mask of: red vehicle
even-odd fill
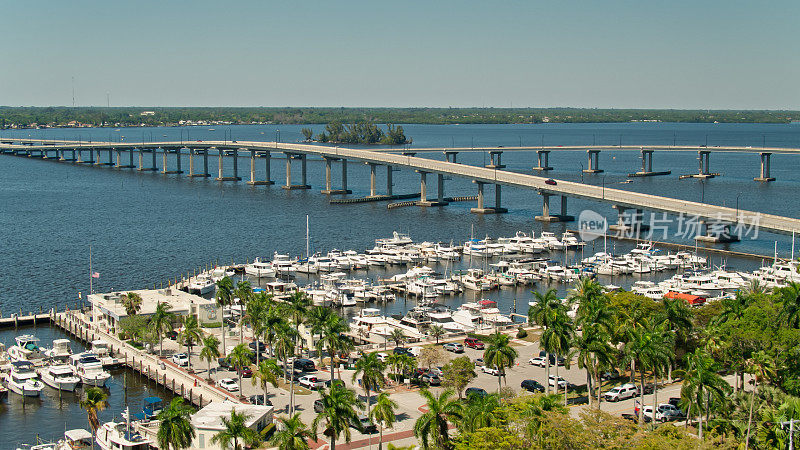
[[[553,179],[547,179],[546,181],[545,179],[545,184],[550,185],[557,185],[557,182]]]
[[[466,338],[464,341],[464,345],[467,347],[480,350],[484,350],[485,344],[481,341],[475,338]]]

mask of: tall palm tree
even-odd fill
[[[85,397],[79,403],[80,407],[86,411],[90,427],[95,435],[100,426],[98,413],[108,406],[108,394],[102,389],[95,387],[90,387],[85,390]]]
[[[210,368],[211,362],[215,360],[220,357],[219,345],[220,343],[218,339],[214,335],[210,335],[202,338],[202,344],[203,346],[200,353],[200,358],[206,360],[208,364],[208,374],[207,379],[210,380]]]
[[[389,338],[390,340],[394,341],[395,345],[399,346],[404,343],[407,339],[407,338],[406,334],[401,330],[396,328],[390,333]]]
[[[746,449],[749,445],[751,427],[752,425],[753,405],[756,394],[760,392],[759,387],[768,379],[775,375],[776,370],[773,362],[775,358],[762,350],[754,353],[747,363],[746,371],[754,375],[755,379],[755,390],[750,398],[750,403],[747,427],[747,433],[745,441]]]
[[[351,438],[350,426],[357,426],[360,430],[361,426],[356,408],[360,408],[362,405],[353,391],[340,384],[332,384],[329,390],[320,392],[320,400],[322,404],[322,409],[313,420],[312,425],[313,434],[316,438],[318,428],[322,425],[324,429],[323,433],[331,439],[331,450],[335,450],[336,439],[343,434],[346,442],[350,442]]]
[[[568,410],[560,401],[559,396],[550,394],[540,395],[535,396],[523,404],[521,414],[525,419],[525,433],[531,441],[535,441],[541,434],[541,428],[548,412],[554,411],[566,414]]]
[[[379,441],[379,450],[382,450],[383,428],[393,428],[393,425],[396,418],[395,411],[399,404],[390,398],[388,393],[382,392],[376,399],[376,403],[374,408],[370,414],[370,419],[378,425],[380,434]]]
[[[574,334],[574,326],[570,319],[564,306],[560,304],[552,310],[552,314],[548,321],[548,326],[542,333],[540,339],[541,345],[548,354],[547,362],[550,362],[550,355],[554,354],[557,358],[567,355],[570,351]],[[558,380],[559,370],[559,365],[556,359],[556,380]],[[559,387],[558,381],[555,382],[555,392],[558,393]],[[566,386],[565,388],[565,402],[567,401]],[[550,384],[549,373],[547,383]]]
[[[134,292],[129,292],[124,294],[121,299],[127,315],[130,316],[136,315],[139,311],[141,307],[142,303],[142,297],[138,293]]]
[[[782,287],[777,290],[782,308],[780,314],[781,318],[786,322],[789,327],[796,328],[800,328],[800,283],[794,282],[789,282],[786,286]]]
[[[219,444],[223,449],[232,448],[232,450],[241,450],[246,446],[256,446],[259,442],[259,436],[257,432],[251,429],[246,425],[246,421],[249,417],[244,413],[237,413],[234,407],[231,411],[230,418],[222,417],[223,429],[216,433],[209,441],[213,444]]]
[[[612,364],[614,350],[609,343],[610,339],[609,333],[600,324],[592,324],[584,326],[580,334],[576,335],[572,342],[572,351],[567,355],[567,369],[570,361],[577,356],[577,363],[579,368],[586,370],[587,380],[588,405],[592,407],[595,386],[597,388],[599,397],[600,391],[600,378],[599,373],[600,367],[606,367]],[[601,406],[598,398],[597,407]]]
[[[246,306],[246,313],[244,317],[247,323],[252,328],[253,337],[256,347],[256,365],[260,364],[261,350],[261,336],[266,332],[266,326],[267,316],[269,309],[269,294],[262,291],[253,295],[253,296]]]
[[[283,416],[278,418],[282,426],[275,433],[271,439],[270,444],[275,446],[280,450],[308,450],[309,446],[308,441],[314,436],[311,431],[302,421],[300,417],[301,413],[297,413],[290,417]]]
[[[336,315],[332,309],[316,305],[318,306],[312,306],[308,311],[305,318],[305,325],[310,331],[314,343],[320,359],[320,364],[322,364],[322,354],[323,346],[319,340],[313,339],[318,335],[322,336],[325,331],[326,325],[332,317]]]
[[[190,416],[195,412],[194,408],[185,404],[185,400],[181,397],[174,397],[168,407],[164,409],[158,414],[157,418],[160,422],[157,434],[157,441],[160,449],[169,450],[179,450],[189,448],[196,434],[195,429],[192,425]]]
[[[446,332],[442,325],[431,325],[428,330],[428,334],[436,339],[436,344],[438,345],[440,337],[444,335]]]
[[[361,385],[366,393],[367,399],[367,410],[369,415],[371,400],[371,392],[377,391],[384,383],[384,379],[383,372],[386,366],[384,362],[379,359],[376,351],[362,356],[355,364],[355,371],[351,379],[355,383],[359,375],[361,376]]]
[[[641,326],[635,328],[628,333],[624,349],[624,360],[627,364],[634,360],[640,375],[640,403],[639,426],[644,424],[644,403],[645,375],[648,370],[657,374],[663,371],[669,363],[674,345],[673,334],[668,333],[664,324],[655,324],[651,321],[645,319]],[[657,384],[654,388],[654,394],[657,400]]]
[[[416,421],[414,427],[414,435],[421,442],[423,450],[427,450],[432,447],[447,450],[453,447],[449,437],[449,422],[458,423],[462,416],[463,407],[461,402],[453,396],[453,391],[448,389],[436,396],[426,389],[421,389],[420,393],[426,401],[428,411],[422,414]],[[429,442],[433,440],[433,447]]]
[[[234,286],[232,279],[226,275],[216,283],[217,289],[215,296],[216,301],[221,310],[220,312],[220,316],[222,323],[222,355],[225,356],[227,352],[226,343],[227,325],[224,318],[224,309],[232,305],[234,296],[233,294]]]
[[[294,413],[294,358],[296,341],[298,332],[295,328],[291,326],[289,322],[283,320],[276,329],[275,344],[276,356],[283,361],[285,376],[289,376],[288,382],[290,386],[289,411],[290,415]]]
[[[278,305],[272,304],[269,308],[266,314],[264,326],[265,341],[269,347],[270,351],[270,356],[275,357],[276,355],[274,346],[278,328],[288,321],[284,318],[282,309]]]
[[[482,428],[494,426],[498,424],[498,418],[492,413],[502,405],[498,394],[481,395],[471,394],[465,403],[462,412],[462,416],[458,422],[458,428],[461,433],[470,433]]]
[[[253,373],[251,380],[254,386],[258,383],[262,386],[265,403],[267,399],[267,394],[268,384],[271,384],[277,388],[281,370],[276,361],[276,360],[268,358],[259,362],[256,367],[256,369]]]
[[[169,331],[172,329],[172,323],[175,319],[175,314],[170,311],[172,307],[168,303],[158,302],[155,311],[150,320],[150,326],[156,331],[158,338],[160,347],[159,352],[160,356],[163,356],[163,343],[162,332]]]
[[[306,293],[300,290],[297,290],[290,296],[285,305],[294,326],[299,332],[299,325],[303,323],[310,307],[312,305],[311,301]],[[298,345],[296,341],[294,345]],[[295,336],[298,338],[299,334]],[[301,344],[301,350],[302,348],[302,342]]]
[[[505,381],[505,368],[512,367],[519,353],[510,344],[510,336],[499,332],[496,332],[487,338],[488,344],[485,349],[483,356],[485,364],[490,367],[495,366],[499,370],[498,383],[498,393],[501,387],[501,380]]]
[[[729,384],[717,374],[718,366],[715,360],[701,349],[699,348],[687,355],[685,361],[685,367],[684,382],[681,388],[682,404],[686,406],[689,415],[696,408],[699,417],[698,436],[702,439],[703,433],[703,414],[709,411],[711,397],[722,398],[730,388]]]
[[[533,305],[529,306],[528,317],[529,322],[541,326],[546,331],[554,313],[557,308],[561,307],[561,303],[558,298],[556,289],[552,288],[543,293],[537,291],[533,291],[534,299]],[[548,380],[546,384],[546,393],[550,393],[549,379],[550,375],[550,354],[548,353],[546,359],[546,376]]]
[[[238,344],[231,352],[229,356],[230,364],[235,368],[238,375],[240,392],[241,394],[242,384],[242,373],[243,369],[251,365],[252,352],[246,344]]]
[[[238,283],[233,291],[235,298],[238,298],[241,314],[239,322],[239,344],[243,343],[243,336],[244,338],[243,328],[246,321],[246,306],[251,300],[254,294],[250,282],[245,280]]]
[[[665,297],[662,303],[664,308],[663,312],[662,319],[668,326],[669,330],[675,333],[676,342],[685,342],[688,338],[693,326],[691,320],[692,314],[685,299],[678,298],[670,299]],[[671,361],[668,367],[668,377],[671,381],[672,376],[673,362]]]
[[[320,338],[316,343],[320,358],[322,364],[322,352],[323,348],[328,354],[330,359],[330,377],[333,381],[337,357],[337,354],[350,350],[350,340],[344,334],[349,328],[339,315],[331,314],[325,318],[324,322],[318,325],[320,334]]]
[[[204,334],[199,324],[197,317],[191,314],[185,317],[183,325],[183,329],[180,333],[179,337],[181,342],[186,346],[189,362],[189,367],[191,370],[191,352],[194,345],[202,341]]]

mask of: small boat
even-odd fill
[[[44,387],[43,383],[39,380],[32,363],[28,361],[13,361],[11,372],[5,376],[6,384],[9,390],[20,395],[32,397],[38,397]]]
[[[96,434],[95,440],[101,450],[148,450],[156,445],[154,441],[143,436],[131,426],[128,409],[125,413],[126,420],[123,422],[116,422],[112,421],[104,423],[98,430]]]
[[[77,373],[83,384],[88,386],[103,387],[111,376],[109,373],[104,370],[101,360],[94,353],[88,352],[70,356],[70,363],[72,367],[76,369]]]
[[[252,263],[245,266],[245,274],[255,277],[260,278],[264,278],[275,277],[276,272],[271,263],[262,261],[257,257]]]
[[[70,346],[71,342],[69,339],[57,339],[53,341],[52,348],[44,350],[46,357],[50,359],[51,363],[62,364],[68,363],[70,357],[73,353]]]
[[[43,365],[45,354],[38,345],[39,339],[32,335],[22,335],[15,338],[16,343],[9,348],[7,352],[9,358],[12,362],[17,361],[26,361],[36,365]]]
[[[189,293],[193,293],[203,295],[214,291],[215,287],[214,281],[207,275],[202,274],[195,277],[191,278],[188,285],[188,289]]]
[[[61,365],[53,365],[41,369],[39,373],[42,381],[48,386],[60,391],[74,392],[77,386],[80,384],[81,380],[77,375],[73,367],[63,364]]]
[[[148,397],[143,399],[143,403],[142,412],[133,414],[135,415],[132,416],[138,420],[154,420],[163,409],[163,400],[158,397]]]
[[[91,351],[97,355],[101,362],[104,368],[115,368],[121,365],[123,363],[117,358],[111,356],[111,351],[109,343],[103,340],[98,339],[93,341],[92,344]]]

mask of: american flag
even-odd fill
[[[99,272],[93,272],[91,275],[92,278],[99,278],[100,276]]]

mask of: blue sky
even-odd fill
[[[112,105],[201,106],[569,106],[584,107],[800,109],[800,2],[793,0],[761,2],[747,1],[453,1],[328,1],[322,2],[214,1],[73,2],[5,2],[0,33],[0,105],[71,105],[73,76],[77,105],[105,105],[108,92]]]

